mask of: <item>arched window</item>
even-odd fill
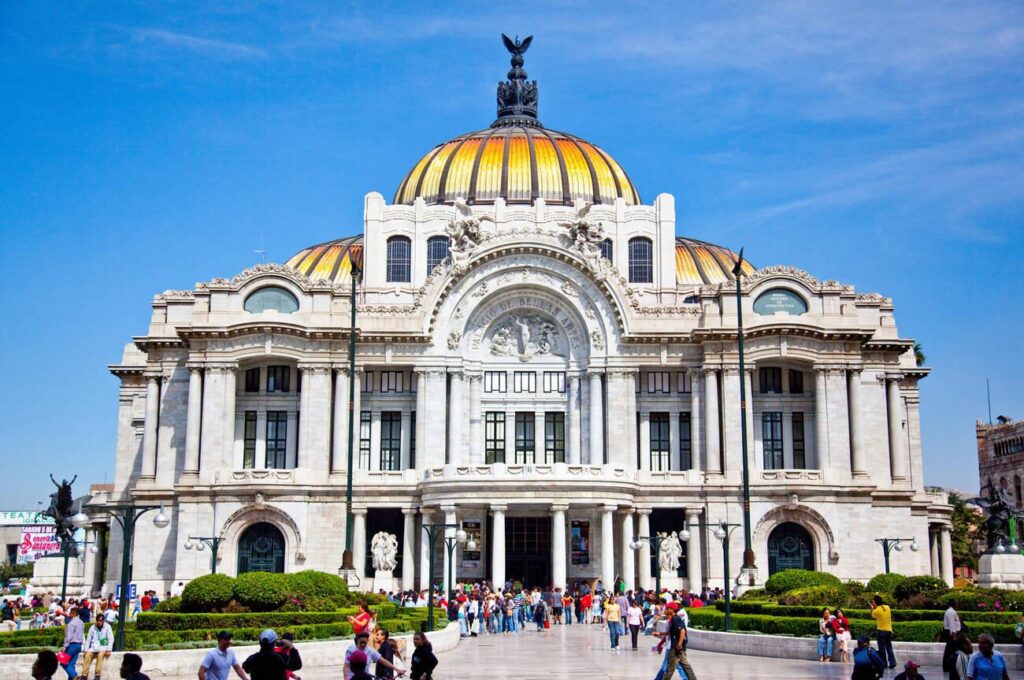
[[[265,522],[250,525],[240,536],[238,546],[238,574],[258,571],[282,573],[284,568],[285,539],[280,530],[272,524]]]
[[[643,237],[635,237],[629,241],[628,248],[628,278],[631,283],[653,283],[653,245],[650,239]]]
[[[450,248],[450,239],[445,236],[433,236],[428,239],[427,244],[427,274],[430,275],[436,267],[440,265],[449,256]]]
[[[613,244],[611,239],[606,239],[600,243],[599,247],[601,256],[611,262],[613,261]]]
[[[244,311],[251,313],[261,313],[267,311],[275,311],[280,313],[289,314],[296,312],[299,308],[298,300],[290,291],[278,286],[267,286],[259,289],[247,297],[244,303]]]
[[[779,571],[787,569],[796,569],[815,570],[813,539],[807,530],[800,525],[792,522],[787,522],[779,525],[771,533],[768,538],[769,576]]]
[[[411,282],[411,242],[409,238],[402,236],[395,236],[388,239],[387,248],[386,282]]]

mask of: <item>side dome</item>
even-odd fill
[[[314,281],[330,282],[338,284],[350,284],[354,264],[357,270],[362,268],[363,248],[363,236],[354,236],[341,238],[315,245],[304,249],[289,259],[284,265],[298,271]]]
[[[626,173],[612,157],[599,147],[572,135],[536,126],[502,124],[483,130],[462,135],[437,146],[421,158],[408,173],[395,194],[393,204],[411,204],[419,196],[428,204],[450,203],[461,197],[471,204],[492,204],[499,196],[510,204],[532,204],[538,197],[554,205],[573,205],[575,201],[609,204],[622,197],[627,205],[638,205],[641,201],[637,190]]]
[[[736,280],[732,271],[738,259],[737,255],[727,248],[691,238],[676,236],[676,272],[677,284],[686,285],[701,285],[719,283]],[[742,269],[744,276],[754,273],[755,267],[744,258]]]

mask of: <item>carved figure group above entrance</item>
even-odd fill
[[[463,199],[459,198],[454,201],[454,206],[462,217],[457,217],[451,220],[446,227],[446,234],[451,239],[450,256],[453,268],[457,270],[462,270],[482,240],[481,221],[493,221],[492,217],[488,215],[474,216],[472,209]]]
[[[582,256],[592,270],[596,272],[600,270],[601,262],[600,244],[605,240],[606,234],[602,224],[593,222],[585,218],[592,208],[593,203],[587,203],[578,209],[575,217],[567,221],[560,221],[558,225],[567,229],[567,237],[570,243],[570,248],[577,250]]]
[[[509,356],[518,358],[521,362],[526,362],[538,355],[566,356],[563,349],[559,330],[555,324],[538,315],[515,315],[499,324],[492,335],[490,348],[491,354],[498,356]]]

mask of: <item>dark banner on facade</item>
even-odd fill
[[[480,550],[482,539],[481,529],[482,523],[478,520],[464,520],[462,523],[462,529],[466,532],[468,539],[471,538],[478,545],[476,550],[468,550],[463,547],[462,554],[462,568],[476,568],[480,566],[481,560],[481,550]]]
[[[571,564],[586,566],[590,564],[590,553],[589,520],[571,520]]]

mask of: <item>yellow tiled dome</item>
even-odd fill
[[[676,268],[677,284],[688,285],[686,284],[700,285],[718,283],[735,280],[732,270],[738,258],[736,254],[724,247],[691,238],[676,236]],[[742,265],[743,276],[749,275],[756,270],[745,258]]]
[[[295,269],[315,281],[328,281],[336,283],[350,283],[354,262],[357,268],[362,268],[363,244],[363,236],[344,237],[305,248],[287,261],[286,266]]]

